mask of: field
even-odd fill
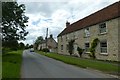
[[[20,73],[22,58],[22,50],[17,50],[19,51],[11,51],[6,54],[2,56],[2,77],[5,78],[20,78]]]

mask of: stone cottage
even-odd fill
[[[46,48],[48,48],[50,52],[54,52],[57,53],[57,43],[54,39],[52,35],[51,34],[49,38],[46,39],[48,40],[44,40],[39,44],[38,49],[38,50]]]
[[[118,13],[120,8],[120,2],[116,2],[116,3],[110,5],[88,16],[78,21],[71,24],[68,22],[66,22],[66,28],[59,34],[57,38],[58,38],[58,53],[61,54],[69,55],[68,48],[68,42],[71,40],[75,40],[74,45],[74,54],[78,55],[77,47],[79,47],[85,50],[83,57],[89,58],[88,54],[90,53],[89,49],[91,46],[92,41],[97,38],[99,39],[99,42],[96,48],[95,53],[97,59],[108,60],[118,61],[118,55],[120,55],[120,44],[119,40],[120,34],[120,24],[119,26],[120,20],[120,14]]]

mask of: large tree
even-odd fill
[[[37,49],[38,45],[44,40],[42,36],[41,36],[37,37],[37,39],[35,41],[34,46],[35,44],[35,49]]]
[[[11,47],[10,45],[14,42],[15,42],[19,40],[25,40],[25,37],[28,33],[25,29],[27,25],[26,23],[28,22],[28,18],[29,17],[25,16],[25,6],[24,4],[20,4],[20,5],[16,2],[2,2],[2,34],[3,38],[2,40],[3,46],[7,47]]]
[[[19,49],[24,49],[25,48],[25,44],[22,42],[20,42],[19,45]]]

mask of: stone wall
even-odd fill
[[[90,31],[90,35],[89,37],[85,37],[84,30],[85,32],[85,28],[68,34],[62,36],[62,42],[61,40],[61,36],[58,37],[58,53],[62,54],[69,55],[68,51],[66,46],[71,39],[75,39],[75,44],[81,48],[85,49],[83,48],[85,48],[85,43],[88,42],[91,44],[92,41],[96,38],[97,38],[101,41],[103,40],[107,40],[107,50],[108,54],[106,55],[101,54],[100,49],[100,42],[96,48],[96,55],[97,59],[108,60],[112,60],[117,61],[118,59],[118,53],[120,54],[118,51],[120,48],[120,46],[118,49],[118,36],[119,34],[120,36],[120,32],[118,35],[118,28],[119,24],[118,26],[118,21],[120,18],[115,18],[117,19],[108,20],[110,21],[105,21],[105,22],[107,26],[107,32],[104,34],[100,34],[99,31],[99,24],[94,25],[89,27]],[[87,53],[85,53],[84,52],[83,57],[87,57],[87,58],[89,57]],[[61,45],[63,45],[63,50],[61,50]],[[74,49],[75,53],[77,52]]]

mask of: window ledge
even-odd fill
[[[99,53],[102,55],[106,55],[107,57],[108,53]]]
[[[102,32],[104,33],[100,33],[97,35],[104,35],[108,33],[106,32]]]
[[[91,52],[86,52],[84,53],[89,54]]]

